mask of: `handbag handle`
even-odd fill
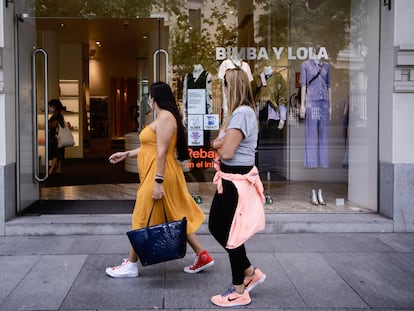
[[[153,200],[153,204],[151,210],[147,223],[147,227],[149,227],[150,220],[155,206],[155,202],[157,201]],[[168,223],[168,220],[165,207],[164,202],[164,200],[162,200],[163,211],[164,211],[165,222]]]

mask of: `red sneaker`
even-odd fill
[[[206,250],[204,250],[198,254],[195,259],[193,264],[190,266],[186,266],[183,270],[187,273],[197,273],[206,269],[214,265],[214,260]]]

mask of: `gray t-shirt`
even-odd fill
[[[239,107],[231,114],[227,129],[238,129],[243,133],[243,138],[241,142],[237,148],[233,157],[229,160],[221,160],[222,163],[226,165],[237,166],[251,166],[255,164],[255,153],[257,145],[258,135],[258,125],[257,121],[256,114],[253,109],[248,106],[243,105]]]

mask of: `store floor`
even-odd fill
[[[297,182],[275,181],[264,181],[265,192],[269,194],[272,199],[272,204],[265,204],[266,213],[370,213],[371,211],[347,200],[347,185],[344,183],[317,183]],[[48,187],[41,188],[41,192],[42,200],[96,200],[109,201],[124,200],[129,201],[135,199],[136,191],[138,187],[139,183],[120,183],[116,184],[106,184]],[[212,182],[188,182],[187,185],[190,192],[197,194],[202,198],[201,208],[208,213],[213,195],[215,191],[216,187]],[[312,188],[317,189],[322,189],[324,198],[328,205],[312,205],[310,202],[310,193]],[[337,199],[344,199],[344,205],[337,205]]]

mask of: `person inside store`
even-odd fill
[[[305,119],[305,155],[304,166],[308,168],[328,168],[329,164],[329,154],[328,137],[329,121],[331,117],[331,105],[332,101],[330,65],[315,57],[304,62],[301,66],[301,98],[300,117]],[[321,189],[311,189],[311,203],[315,205],[326,205]],[[320,46],[314,47],[315,55],[318,55]]]
[[[255,164],[255,152],[258,140],[258,124],[256,116],[256,109],[251,90],[249,78],[245,71],[240,68],[226,70],[224,77],[225,95],[227,99],[229,111],[228,117],[224,120],[218,136],[212,143],[212,147],[217,151],[218,157],[216,163],[216,174],[213,181],[218,186],[212,202],[209,217],[209,230],[221,246],[227,251],[230,262],[232,277],[232,285],[223,293],[211,297],[211,302],[217,306],[226,307],[241,306],[249,304],[251,300],[249,292],[264,281],[267,276],[259,269],[254,267],[247,256],[244,243],[255,233],[264,229],[265,223],[263,185],[257,168]]]
[[[195,253],[195,261],[190,265],[183,268],[186,273],[197,273],[214,265],[214,260],[203,246],[196,235],[197,230],[205,220],[205,215],[189,193],[185,181],[184,174],[178,161],[189,159],[189,155],[184,128],[175,98],[169,85],[163,82],[156,82],[150,87],[149,105],[156,113],[156,119],[142,130],[139,136],[140,142],[140,147],[127,151],[114,153],[109,158],[110,163],[114,164],[129,158],[136,157],[137,161],[140,183],[137,193],[135,205],[132,216],[132,230],[146,227],[154,200],[155,204],[149,226],[164,223],[164,215],[162,205],[164,205],[169,221],[182,220],[183,216],[187,218],[187,241]],[[131,245],[128,258],[123,260],[120,265],[106,268],[106,274],[114,278],[138,277],[138,258]]]
[[[49,114],[50,113],[52,114],[48,121],[49,123],[49,130],[48,135],[49,149],[48,147],[49,152],[48,156],[50,161],[50,164],[48,173],[49,175],[60,174],[62,173],[62,162],[64,159],[65,151],[65,147],[58,148],[58,141],[56,136],[60,125],[61,127],[65,127],[66,125],[62,112],[63,106],[60,100],[56,99],[51,99],[48,103]]]

